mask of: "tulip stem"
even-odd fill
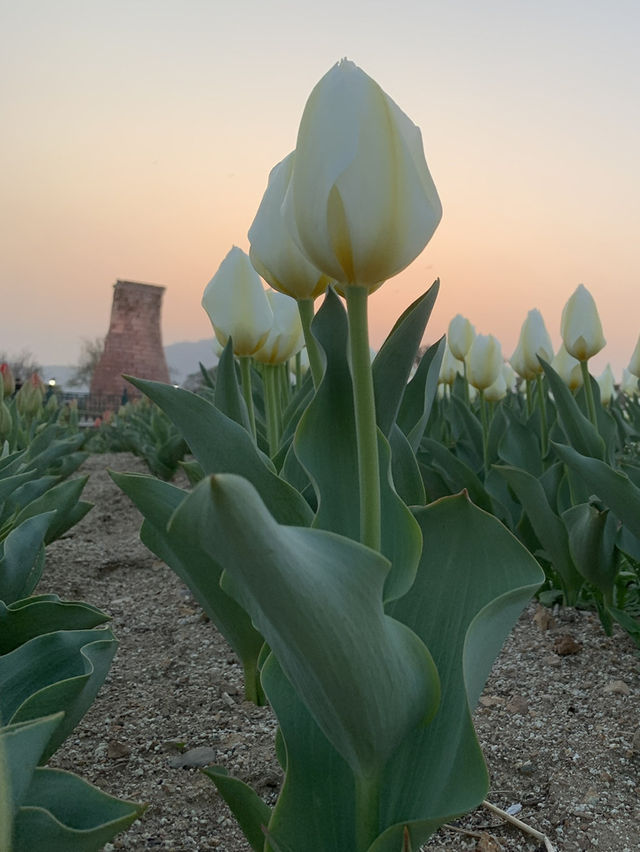
[[[370,355],[367,312],[368,302],[368,291],[364,287],[351,286],[345,288],[349,323],[349,336],[358,456],[360,499],[360,539],[362,543],[376,550],[380,550],[381,534],[381,499],[375,401]]]
[[[598,426],[593,393],[591,382],[591,378],[588,369],[588,363],[585,359],[580,361],[580,366],[582,374],[589,417],[596,430],[598,430]]]
[[[312,298],[298,300],[298,309],[301,321],[305,343],[307,350],[314,388],[318,387],[323,375],[323,367],[320,353],[317,342],[311,331],[311,325],[314,315],[314,302]]]
[[[302,376],[301,353],[297,352],[295,356],[295,368],[296,392],[300,389],[302,382]]]
[[[533,395],[532,384],[531,379],[526,379],[526,391],[527,413],[527,417],[530,417],[533,411]]]
[[[254,442],[256,439],[256,429],[255,414],[253,402],[251,376],[251,357],[244,356],[239,358],[243,395],[247,407],[251,432]]]
[[[275,365],[265,364],[263,373],[267,427],[267,434],[269,449],[269,454],[272,459],[276,455],[279,443],[279,410],[280,406],[279,365]]]
[[[546,456],[548,448],[548,427],[546,413],[546,405],[545,394],[543,386],[543,379],[541,375],[537,373],[536,379],[538,395],[541,432],[541,449],[543,458]]]
[[[481,421],[482,425],[483,447],[483,468],[485,476],[488,474],[488,427],[486,405],[487,405],[484,394],[484,390],[480,390],[480,397]]]
[[[355,775],[355,810],[356,832],[356,852],[366,852],[377,837],[379,833],[380,778],[377,772],[371,779]]]

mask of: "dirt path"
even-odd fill
[[[210,781],[189,764],[220,764],[258,789],[268,801],[274,802],[281,776],[271,748],[275,726],[268,708],[259,709],[243,701],[241,671],[233,655],[180,581],[139,542],[140,516],[107,475],[106,469],[147,472],[139,460],[128,454],[90,457],[82,469],[91,476],[83,496],[97,505],[66,537],[50,546],[39,592],[55,592],[64,598],[85,600],[109,612],[120,647],[108,678],[93,707],[51,763],[72,770],[114,795],[150,803],[144,817],[105,849],[220,850],[238,852],[250,849]],[[547,834],[559,852],[596,849],[602,852],[637,852],[640,848],[640,657],[622,631],[607,639],[593,614],[574,611],[559,612],[549,625],[532,604],[517,624],[493,670],[476,715],[477,730],[492,774],[490,801],[504,808],[521,803],[519,818]],[[483,809],[457,823],[458,827],[492,834],[502,846],[491,846],[491,840],[443,829],[425,849],[436,852],[478,849],[482,852],[541,849],[540,843],[503,824]],[[562,655],[558,642],[566,635],[565,649],[578,652]]]

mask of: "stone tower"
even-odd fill
[[[161,304],[164,287],[122,280],[117,280],[115,284],[110,323],[103,354],[94,371],[90,390],[92,396],[122,397],[126,388],[126,399],[140,398],[140,392],[121,377],[123,372],[134,377],[170,382],[162,343],[160,326]],[[110,400],[111,408],[117,404],[116,400]]]

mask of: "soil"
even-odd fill
[[[182,583],[138,541],[141,517],[108,476],[106,469],[147,473],[141,461],[128,453],[89,457],[81,471],[90,475],[83,497],[95,503],[94,509],[68,534],[47,548],[47,563],[38,591],[91,602],[109,613],[120,645],[110,673],[95,703],[50,763],[73,771],[115,796],[149,803],[145,815],[104,850],[216,850],[243,852],[249,848],[222,799],[197,767],[217,763],[256,788],[269,803],[275,801],[281,776],[273,751],[275,724],[269,708],[257,708],[243,700],[241,670],[234,656]],[[517,818],[546,835],[554,849],[635,852],[640,849],[640,657],[631,640],[620,629],[607,638],[593,613],[573,610],[548,611],[532,602],[517,623],[494,667],[474,718],[492,778],[488,802],[517,812]],[[468,850],[487,852],[545,849],[543,842],[508,824],[483,807],[449,827],[444,827],[423,849],[433,852]]]

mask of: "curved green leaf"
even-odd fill
[[[87,603],[62,601],[55,595],[44,595],[15,601],[7,607],[0,600],[0,655],[6,654],[36,636],[62,629],[89,629],[107,621],[109,616]]]
[[[182,489],[146,476],[131,474],[122,474],[111,471],[110,475],[116,483],[131,499],[145,518],[140,535],[142,542],[174,571],[188,586],[209,617],[240,658],[245,672],[247,697],[256,702],[260,697],[256,694],[257,659],[264,641],[241,606],[220,587],[222,570],[218,562],[203,548],[195,529],[195,519],[185,512],[179,513],[168,530],[170,519],[188,495]]]
[[[271,819],[271,808],[257,795],[253,789],[241,781],[230,776],[223,767],[211,766],[202,770],[214,783],[219,792],[235,816],[245,836],[255,852],[260,852],[264,849],[265,835],[264,830]]]
[[[182,433],[192,452],[207,474],[216,473],[234,473],[244,477],[253,484],[275,518],[282,523],[309,525],[312,520],[312,513],[304,499],[290,485],[275,474],[269,461],[256,447],[246,430],[225,415],[204,399],[188,391],[157,382],[126,377],[162,409]]]
[[[614,469],[599,459],[586,457],[570,447],[554,444],[554,450],[566,465],[573,470],[600,499],[622,522],[636,537],[640,538],[640,488],[634,485],[627,475]]]
[[[409,382],[405,390],[397,418],[397,424],[407,437],[414,453],[417,451],[425,431],[437,393],[439,372],[446,345],[446,337],[443,337],[426,350],[414,375]]]
[[[62,710],[66,713],[63,722],[59,725],[44,752],[44,760],[48,759],[79,721],[93,701],[105,677],[116,650],[117,643],[110,630],[61,630],[35,637],[0,658],[0,721],[4,724],[32,719]]]
[[[25,793],[15,818],[14,827],[13,852],[30,852],[44,848],[50,852],[94,852],[126,828],[143,813],[145,807],[135,803],[116,799],[80,778],[63,770],[41,767],[34,770],[30,786]]]
[[[500,648],[521,611],[544,577],[535,560],[501,523],[472,504],[464,495],[444,499],[416,511],[425,543],[421,565],[410,593],[390,607],[390,613],[414,630],[432,651],[442,682],[442,700],[435,718],[428,726],[410,732],[386,766],[382,794],[381,825],[390,826],[371,847],[371,852],[398,852],[402,847],[404,825],[408,825],[410,840],[416,849],[439,824],[478,805],[487,793],[488,778],[470,715]]]
[[[571,392],[565,383],[549,364],[540,358],[540,362],[545,372],[546,378],[549,384],[563,429],[571,446],[579,452],[595,458],[604,459],[605,449],[604,442],[589,419],[584,416]]]
[[[583,581],[572,559],[566,526],[549,505],[544,489],[538,480],[525,471],[507,466],[496,466],[495,470],[504,477],[517,496],[524,509],[536,535],[543,547],[549,560],[561,578],[567,602],[574,603]]]
[[[50,511],[24,520],[10,532],[4,542],[2,557],[0,561],[0,599],[6,603],[11,603],[31,593],[40,578],[42,567],[44,540],[55,512]]]
[[[439,288],[438,278],[427,291],[410,305],[397,320],[373,361],[372,368],[378,427],[387,438],[392,426],[395,422],[426,326],[437,297]]]
[[[246,481],[232,475],[220,475],[200,484],[176,512],[176,520],[183,511],[194,518],[205,549],[218,559],[225,570],[222,584],[248,612],[319,727],[357,773],[366,776],[380,768],[407,730],[433,713],[439,697],[437,674],[426,649],[410,630],[384,614],[381,595],[390,564],[381,555],[353,541],[321,530],[280,526],[270,516],[254,488]]]
[[[344,308],[334,292],[329,290],[323,305],[313,320],[314,334],[325,355],[325,373],[314,397],[301,418],[294,440],[295,454],[312,481],[318,500],[318,508],[313,527],[328,530],[358,541],[360,537],[360,509],[356,430],[351,376],[346,356],[348,328]],[[396,492],[392,476],[390,447],[383,435],[378,432],[382,513],[381,550],[393,565],[385,584],[385,600],[400,596],[410,587],[418,564],[421,542],[419,531],[411,513]],[[327,440],[318,440],[323,434]]]

